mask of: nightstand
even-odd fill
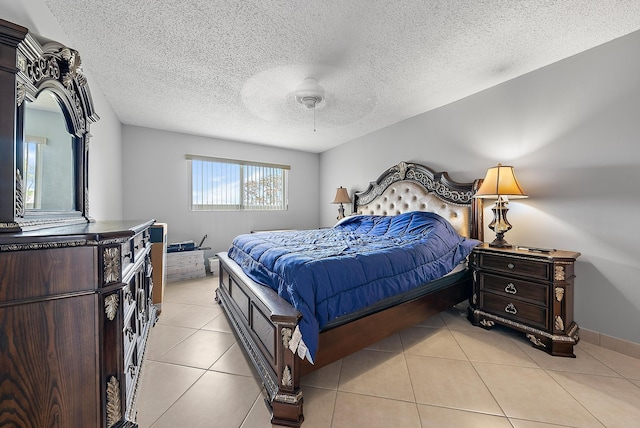
[[[489,329],[497,323],[523,332],[535,347],[555,356],[575,357],[573,347],[578,341],[578,326],[573,319],[574,264],[580,253],[571,251],[555,250],[548,252],[538,252],[516,247],[506,249],[490,247],[487,243],[475,248],[470,256],[470,266],[473,272],[473,291],[468,312],[468,319],[475,325]]]

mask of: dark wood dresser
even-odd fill
[[[152,303],[152,267],[150,261],[150,227],[154,221],[130,222],[101,222],[62,226],[12,234],[0,234],[0,426],[27,428],[52,427],[136,427],[136,398],[149,330],[155,321],[155,308]]]
[[[552,355],[574,357],[573,346],[578,342],[578,326],[574,321],[573,312],[574,274],[574,264],[580,253],[561,250],[543,252],[517,248],[495,248],[484,244],[474,249],[469,260],[473,272],[474,287],[467,318],[474,324],[489,329],[497,323],[524,332],[533,346],[545,351]]]

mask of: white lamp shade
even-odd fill
[[[348,193],[346,188],[343,188],[342,186],[337,189],[335,197],[333,201],[331,202],[334,204],[345,203],[349,203],[352,201],[351,200]]]
[[[506,166],[499,164],[496,167],[489,168],[483,181],[475,196],[481,198],[488,198],[497,199],[502,196],[506,196],[511,199],[528,197],[523,190],[515,175],[513,166]]]

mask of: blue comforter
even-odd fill
[[[380,300],[409,290],[446,274],[467,257],[478,241],[461,237],[448,222],[437,214],[424,212],[412,212],[395,216],[352,216],[329,229],[248,234],[236,236],[228,253],[254,281],[270,287],[302,313],[299,327],[311,358],[315,358],[320,330],[330,320],[370,305]]]

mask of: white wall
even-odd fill
[[[90,131],[93,136],[90,141],[89,162],[89,210],[90,216],[97,220],[117,220],[123,218],[122,192],[121,133],[121,124],[102,92],[98,84],[91,76],[91,64],[83,63],[83,69],[87,77],[93,100],[96,113],[100,116],[100,120],[91,126]],[[26,27],[32,32],[62,43],[72,48],[75,44],[66,35],[52,15],[43,0],[18,1],[14,0],[0,0],[0,18],[7,20]]]
[[[316,228],[319,223],[318,193],[319,189],[319,155],[310,153],[170,132],[134,126],[124,125],[123,132],[124,213],[127,219],[152,218],[168,224],[168,241],[175,242],[194,240],[197,244],[204,235],[209,235],[204,245],[213,248],[205,256],[221,251],[226,251],[234,236],[254,230],[291,228],[301,229]],[[225,212],[191,212],[188,208],[188,166],[185,158],[186,154],[265,162],[290,165],[289,178],[289,207],[287,211],[264,212],[241,211]]]
[[[576,266],[575,297],[575,319],[582,327],[608,335],[640,343],[640,258],[637,253],[640,234],[637,217],[640,210],[640,165],[640,31],[438,109],[394,125],[323,153],[320,160],[321,198],[326,200],[334,194],[338,185],[361,190],[382,171],[402,160],[421,162],[438,170],[447,170],[455,181],[468,181],[484,176],[486,169],[500,162],[514,165],[516,173],[530,199],[510,202],[509,220],[515,228],[504,236],[513,244],[549,247],[582,252]],[[333,224],[335,212],[330,206],[322,205],[321,224]],[[493,233],[487,229],[484,237],[493,239]],[[491,211],[487,208],[484,216],[491,219]]]

